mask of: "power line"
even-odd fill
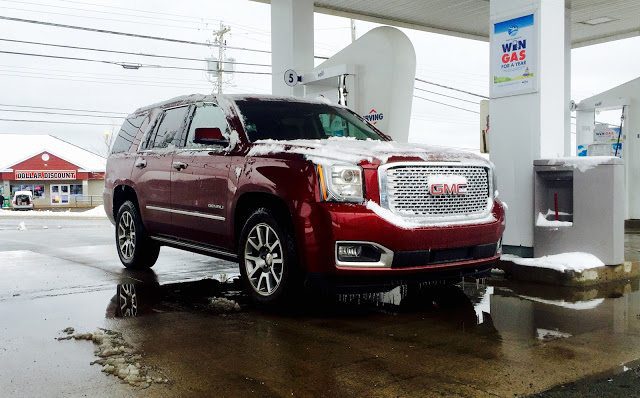
[[[144,64],[124,62],[109,61],[77,57],[70,57],[41,54],[20,52],[8,51],[0,51],[0,53],[13,55],[17,55],[39,57],[67,60],[101,63],[121,66],[127,69],[152,68],[163,69],[185,70],[200,71],[208,72],[208,69],[186,67],[170,66],[164,65]],[[271,75],[271,72],[238,71],[235,70],[231,71],[225,71],[222,72],[241,74]],[[0,17],[1,20],[4,17]]]
[[[0,41],[45,46],[51,47],[73,49],[91,51],[109,53],[140,56],[171,59],[193,61],[207,61],[207,59],[201,58],[180,57],[176,56],[144,53],[140,53],[117,50],[95,48],[89,47],[83,47],[67,45],[19,40],[0,38]],[[224,61],[227,63],[237,65],[255,66],[266,67],[270,67],[273,65],[267,64]]]
[[[95,83],[116,84],[126,84],[139,86],[162,87],[185,88],[191,88],[200,89],[208,85],[208,83],[202,81],[197,83],[177,82],[180,85],[167,84],[166,81],[138,79],[105,78],[98,76],[79,76],[60,74],[39,73],[28,71],[21,72],[0,70],[0,76],[10,76],[30,78],[41,78],[55,80],[60,80]]]
[[[415,95],[413,96],[416,98],[418,98],[427,101],[439,104],[445,106],[458,109],[461,110],[477,114],[479,114],[479,112],[456,106],[449,104],[444,103],[430,99],[423,97]]]
[[[150,14],[170,16],[174,18],[182,18],[195,20],[199,21],[203,21],[207,23],[206,21],[212,21],[216,23],[221,22],[225,22],[219,19],[209,18],[205,18],[181,14],[145,10],[114,6],[112,5],[97,4],[78,1],[66,0],[58,0],[67,3],[86,5],[105,8],[116,9],[120,10],[137,12]],[[258,31],[261,29],[254,28],[250,28]],[[172,20],[178,22],[183,22],[185,21]],[[154,18],[152,17],[145,17],[148,18]],[[161,19],[156,17],[155,19]],[[243,25],[237,25],[240,26],[245,26]],[[99,12],[98,10],[95,11]]]
[[[473,101],[469,100],[460,98],[459,97],[451,96],[437,92],[424,89],[416,87],[413,89],[417,90],[445,97],[474,104],[477,105],[480,103]]]
[[[0,16],[0,20],[5,20],[17,22],[28,23],[61,28],[73,29],[92,32],[116,35],[169,42],[173,43],[195,45],[210,47],[217,47],[219,46],[213,43],[192,41],[179,39],[156,36],[145,35],[132,33],[93,28],[85,27],[74,25],[62,24],[44,21],[35,20],[12,17],[4,16]],[[255,49],[249,48],[230,46],[226,46],[226,49],[271,54],[270,50]],[[317,59],[328,59],[328,57],[314,56]]]
[[[101,123],[79,122],[69,122],[61,121],[39,120],[16,119],[1,118],[0,117],[0,121],[21,122],[45,123],[52,124],[59,124],[82,125],[93,125],[110,126],[114,125],[111,123]]]
[[[0,106],[4,106],[22,108],[48,109],[52,110],[75,111],[79,112],[100,113],[110,113],[117,114],[126,115],[129,113],[121,112],[102,111],[94,110],[81,109],[65,108],[50,107],[36,106],[26,105],[4,104],[0,104]]]
[[[38,114],[61,115],[71,116],[86,117],[101,118],[120,119],[124,119],[124,116],[117,116],[97,115],[79,114],[60,112],[43,111],[25,110],[0,109],[0,112],[10,112],[23,113]]]
[[[24,1],[6,0],[0,0],[9,3],[14,3],[30,5],[43,6],[51,8],[55,8],[68,10],[85,11],[94,13],[114,15],[119,15],[131,17],[166,21],[170,21],[182,23],[195,23],[188,21],[175,19],[154,17],[141,15],[133,15],[129,12],[127,13],[90,9],[47,4]],[[69,2],[72,3],[76,3],[84,5],[88,5],[112,8],[118,8],[120,7],[106,6],[97,4],[93,4],[77,2]],[[208,24],[204,20],[200,20],[201,23]]]
[[[432,82],[419,78],[415,78],[415,80],[424,83],[440,87],[451,90],[460,92],[485,99],[489,99],[489,97],[475,93],[455,88],[444,85],[437,83]]]
[[[200,28],[192,26],[181,26],[164,23],[158,23],[128,20],[113,18],[102,17],[93,15],[81,15],[61,12],[57,12],[49,10],[44,11],[40,10],[27,9],[12,7],[3,7],[3,9],[35,13],[51,15],[56,15],[75,18],[92,19],[103,21],[107,21],[127,23],[133,23],[138,25],[161,26],[167,28],[174,28],[188,30],[204,30]],[[42,6],[46,6],[51,7],[51,6],[40,4]],[[30,3],[34,5],[38,3]],[[5,1],[7,0],[0,0]]]
[[[0,72],[9,73],[25,73],[43,75],[41,74],[70,77],[91,78],[96,78],[112,80],[120,80],[130,82],[137,82],[164,83],[167,81],[150,80],[147,78],[132,77],[132,79],[122,79],[123,75],[122,73],[111,73],[89,72],[78,71],[77,69],[69,70],[70,69],[45,68],[41,67],[37,68],[23,66],[19,66],[0,64]],[[202,79],[187,79],[171,76],[171,83],[178,83],[187,85],[192,84],[201,84],[206,81]],[[49,72],[63,72],[59,73],[49,74]]]
[[[179,85],[181,86],[162,84],[154,84],[140,83],[136,81],[132,80],[127,81],[125,80],[121,81],[95,80],[78,79],[66,78],[52,77],[42,76],[36,76],[16,74],[6,73],[0,73],[1,76],[10,76],[50,80],[73,81],[91,83],[114,85],[127,85],[131,86],[132,84],[136,86],[154,87],[169,88],[184,88],[186,87],[195,89],[199,89],[200,87],[193,85]],[[203,87],[207,84],[203,83],[202,89],[208,91],[210,90],[210,87]]]
[[[71,25],[50,22],[19,18],[4,16],[0,16],[0,20],[5,20],[17,22],[28,23],[61,28],[80,30],[98,33],[110,34],[131,37],[146,39],[163,41],[182,44],[196,45],[210,47],[218,47],[218,45],[212,43],[192,41],[179,39],[162,37],[158,36],[144,35],[132,33],[115,31]],[[270,50],[252,49],[248,48],[227,46],[227,49],[232,49],[242,51],[246,51],[271,54]]]

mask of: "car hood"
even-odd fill
[[[248,156],[257,156],[272,155],[282,153],[290,153],[302,155],[307,159],[316,163],[337,162],[349,164],[359,164],[365,162],[380,164],[402,161],[458,162],[480,164],[489,166],[490,162],[477,154],[452,148],[414,144],[404,144],[391,141],[357,140],[352,138],[341,138],[336,137],[322,140],[289,140],[285,141],[273,140],[256,140],[249,151]]]

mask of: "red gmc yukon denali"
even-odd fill
[[[344,107],[306,99],[259,96],[221,96],[191,95],[140,108],[127,118],[113,144],[107,165],[104,199],[106,212],[115,226],[116,248],[123,265],[132,268],[151,267],[158,258],[160,246],[165,245],[239,262],[241,276],[254,300],[273,303],[320,281],[336,284],[377,284],[392,281],[415,281],[452,278],[484,272],[499,259],[505,220],[504,207],[498,199],[492,164],[475,154],[449,149],[396,143],[357,114]]]

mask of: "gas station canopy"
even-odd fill
[[[320,0],[314,2],[316,12],[396,26],[455,36],[487,41],[489,40],[490,15],[489,0],[409,0],[399,1],[377,0]],[[640,35],[640,0],[572,0],[566,2],[570,10],[572,47],[578,47]],[[271,0],[256,0],[269,4]]]

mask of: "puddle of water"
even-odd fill
[[[377,314],[430,317],[468,328],[483,325],[498,332],[500,337],[534,342],[562,339],[601,329],[617,333],[632,331],[640,332],[640,295],[637,281],[598,289],[580,290],[539,285],[516,284],[492,279],[464,280],[454,285],[428,283],[401,285],[383,291],[361,293],[357,292],[307,297],[294,305],[284,308],[256,308],[244,292],[238,278],[230,280],[224,275],[215,279],[203,279],[160,284],[154,271],[125,271],[107,310],[107,317],[128,317],[168,311],[211,311],[210,297],[223,297],[239,302],[243,310],[282,316],[298,316],[327,318],[346,315],[364,317]]]

